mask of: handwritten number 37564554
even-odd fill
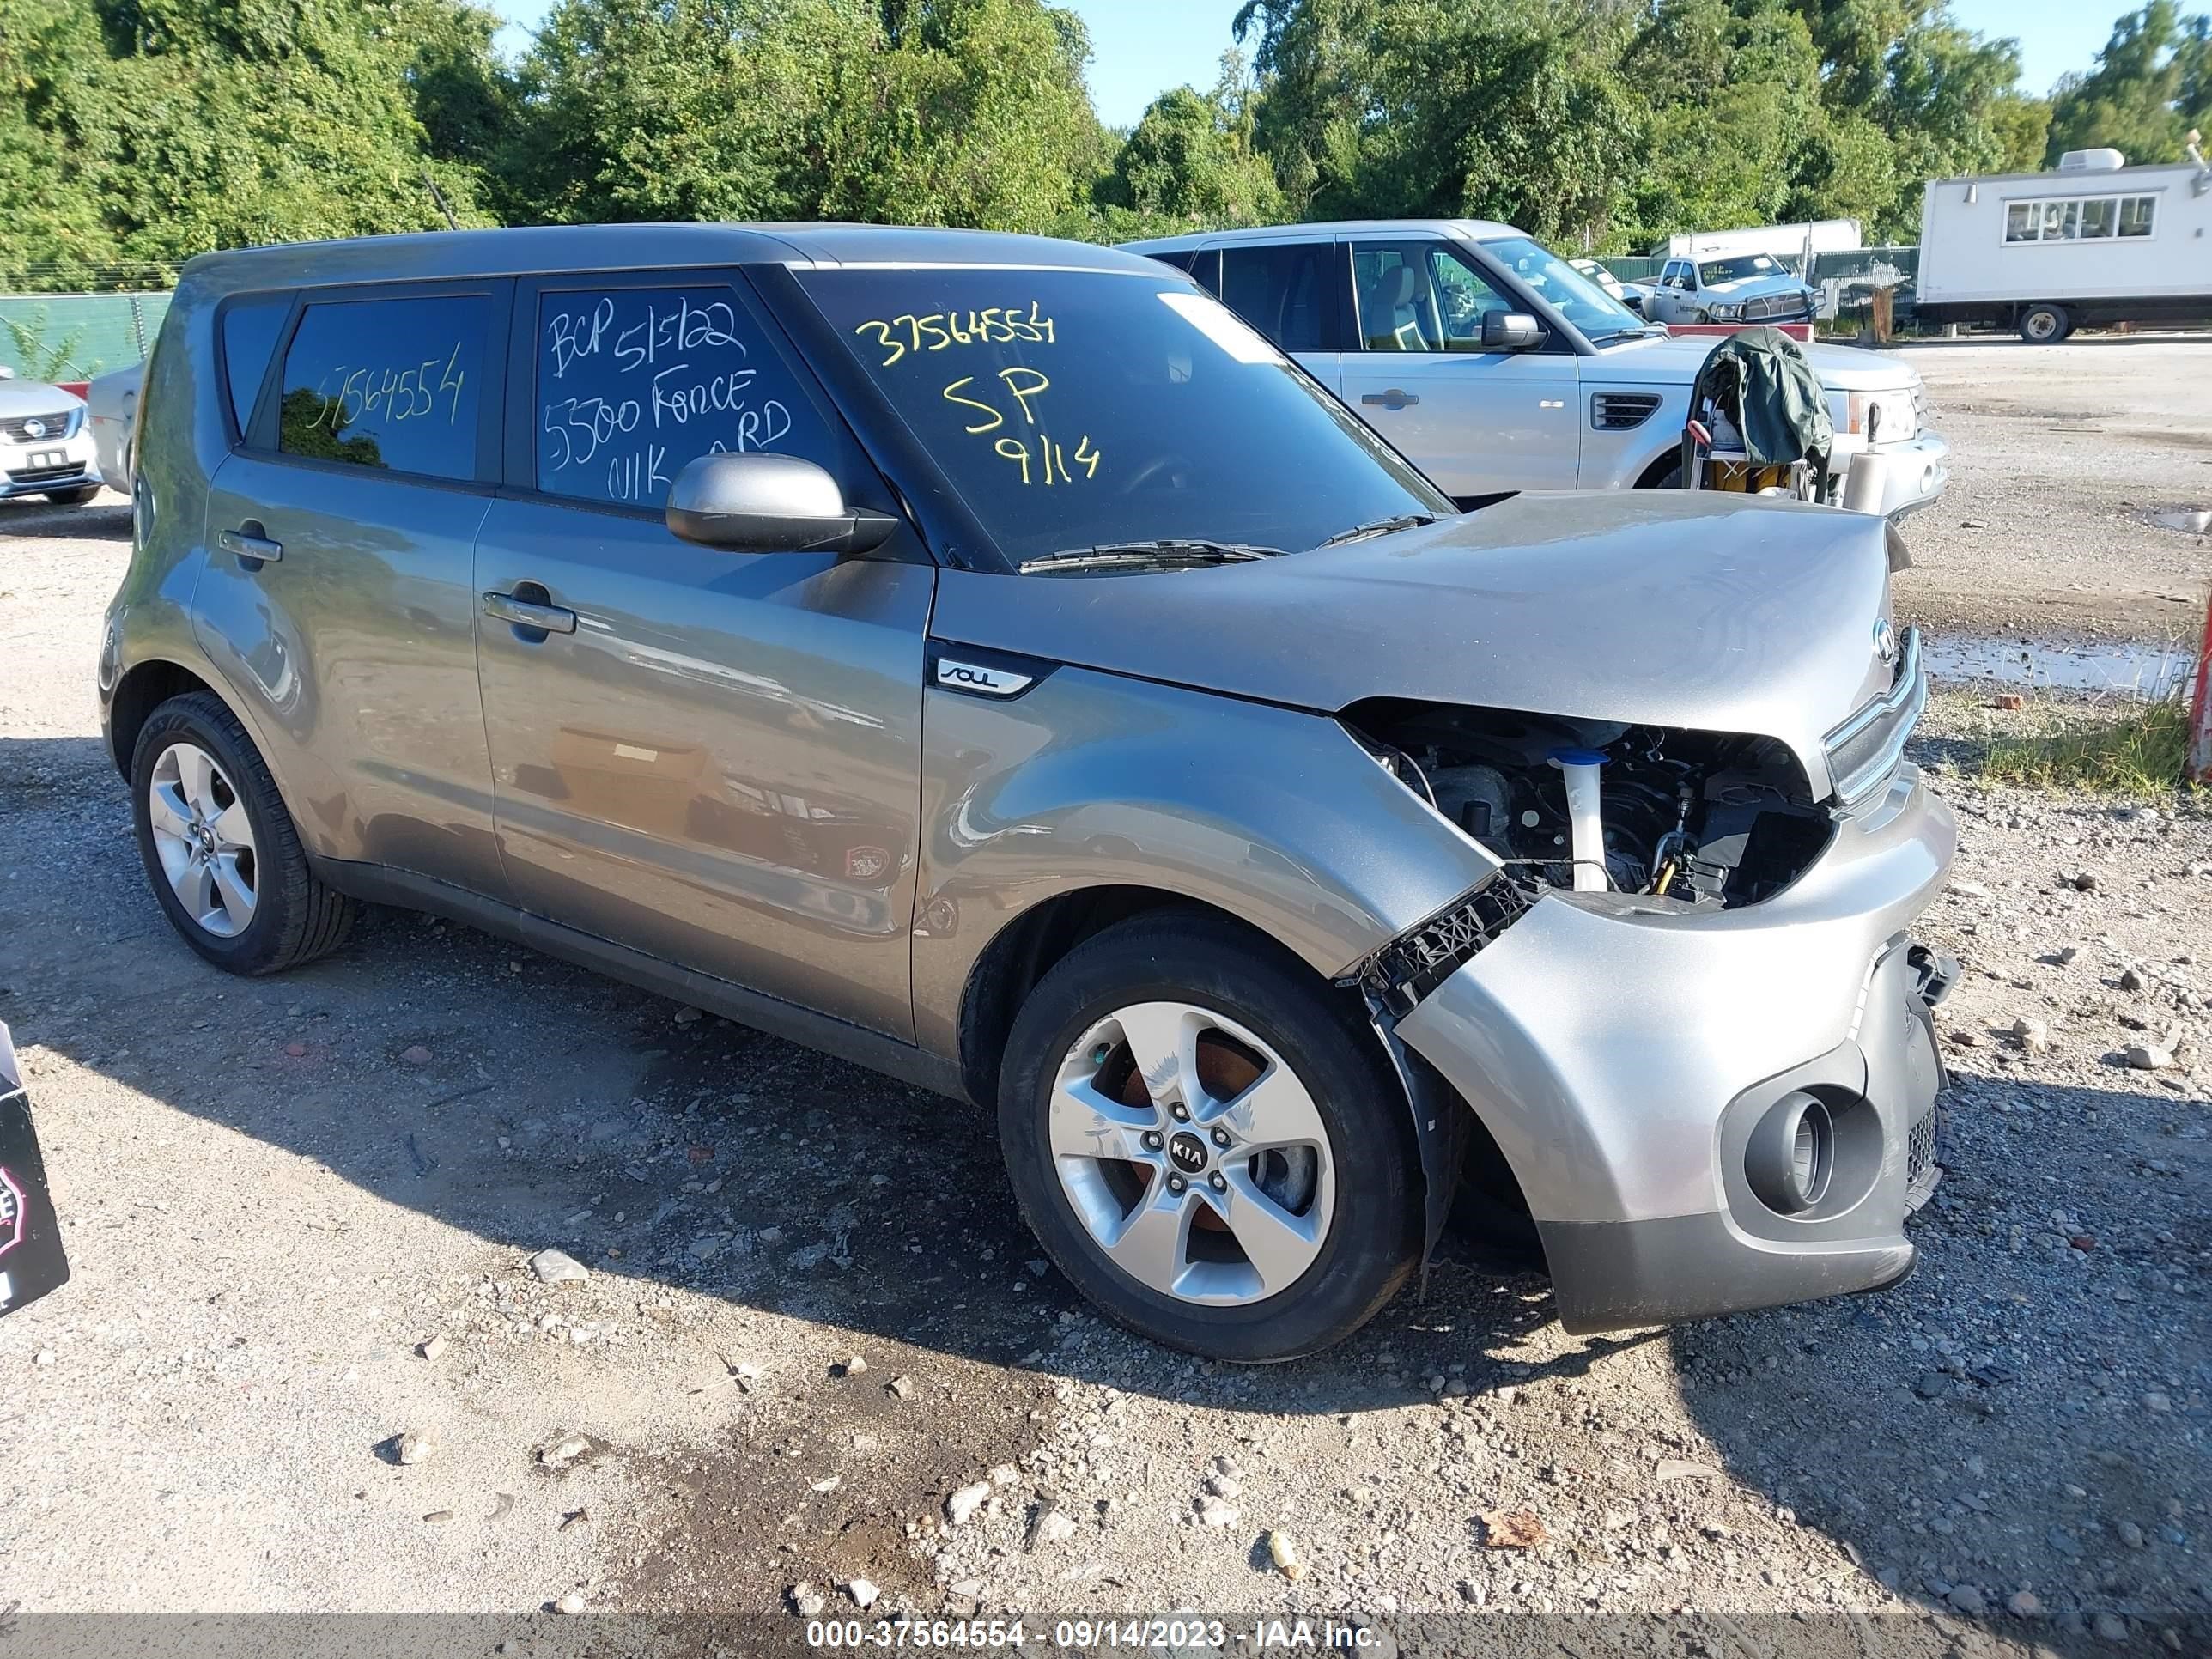
[[[459,401],[467,376],[457,363],[461,343],[458,340],[442,361],[434,355],[404,369],[392,365],[337,366],[323,377],[317,388],[324,404],[319,422],[337,431],[367,416],[380,415],[392,424],[435,415],[441,398],[444,398],[447,424],[457,422]],[[336,392],[328,390],[332,374],[339,377]]]

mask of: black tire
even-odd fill
[[[358,910],[354,902],[317,880],[308,866],[299,836],[270,772],[241,724],[218,696],[204,690],[172,698],[155,708],[137,735],[131,769],[134,827],[149,882],[166,915],[186,943],[209,962],[232,973],[250,976],[276,973],[326,954],[345,941]],[[251,921],[234,935],[222,937],[204,928],[180,902],[163,870],[155,841],[149,799],[154,769],[163,750],[182,738],[207,751],[233,783],[252,827],[255,860],[255,901]]]
[[[1639,483],[1636,488],[1659,489],[1680,489],[1682,486],[1682,471],[1680,461],[1677,457],[1664,472]]]
[[[1404,1092],[1365,1022],[1292,956],[1216,917],[1182,909],[1134,917],[1085,942],[1048,973],[1024,1005],[1007,1042],[1001,1076],[999,1121],[1009,1174],[1023,1215],[1052,1260],[1078,1288],[1115,1322],[1164,1345],[1240,1364],[1290,1360],[1328,1347],[1358,1330],[1392,1299],[1419,1259],[1423,1208],[1419,1162]],[[1199,1305],[1144,1285],[1110,1261],[1077,1215],[1060,1182],[1048,1139],[1047,1107],[1061,1060],[1094,1024],[1122,1007],[1152,1000],[1183,1001],[1227,1017],[1272,1047],[1309,1091],[1330,1143],[1336,1194],[1333,1220],[1312,1265],[1285,1291],[1243,1305]]]
[[[2031,344],[2052,344],[2063,342],[2072,332],[2072,318],[2064,306],[2045,302],[2031,306],[2020,318],[2019,332],[2022,341]]]
[[[100,493],[100,485],[78,487],[64,490],[46,492],[45,499],[52,504],[63,506],[77,506],[90,502]]]

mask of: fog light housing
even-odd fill
[[[1784,1215],[1796,1215],[1814,1208],[1826,1196],[1834,1169],[1836,1139],[1834,1124],[1827,1107],[1816,1096],[1801,1091],[1790,1092],[1768,1109],[1753,1132],[1745,1152],[1745,1175],[1753,1194],[1770,1209]]]

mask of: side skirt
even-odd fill
[[[428,878],[386,866],[310,858],[314,872],[326,884],[362,902],[435,914],[787,1040],[960,1101],[968,1101],[957,1064],[916,1047],[741,986],[647,954]]]

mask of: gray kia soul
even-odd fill
[[[1905,1219],[1931,1185],[1940,1065],[1929,1012],[1948,974],[1907,932],[1946,875],[1954,829],[1901,750],[1926,695],[1915,638],[1892,627],[1883,525],[1842,512],[1698,494],[1517,495],[1464,515],[1307,375],[1185,278],[1143,257],[1036,239],[884,228],[661,225],[459,233],[209,255],[187,266],[148,371],[131,568],[108,615],[99,690],[153,891],[187,944],[231,972],[271,973],[336,948],[362,901],[434,910],[998,1111],[1012,1192],[1052,1259],[1114,1319],[1164,1342],[1237,1360],[1283,1359],[1334,1342],[1378,1311],[1433,1245],[1448,1211],[1541,1249],[1569,1330],[1610,1329],[1887,1285],[1913,1266]]]

